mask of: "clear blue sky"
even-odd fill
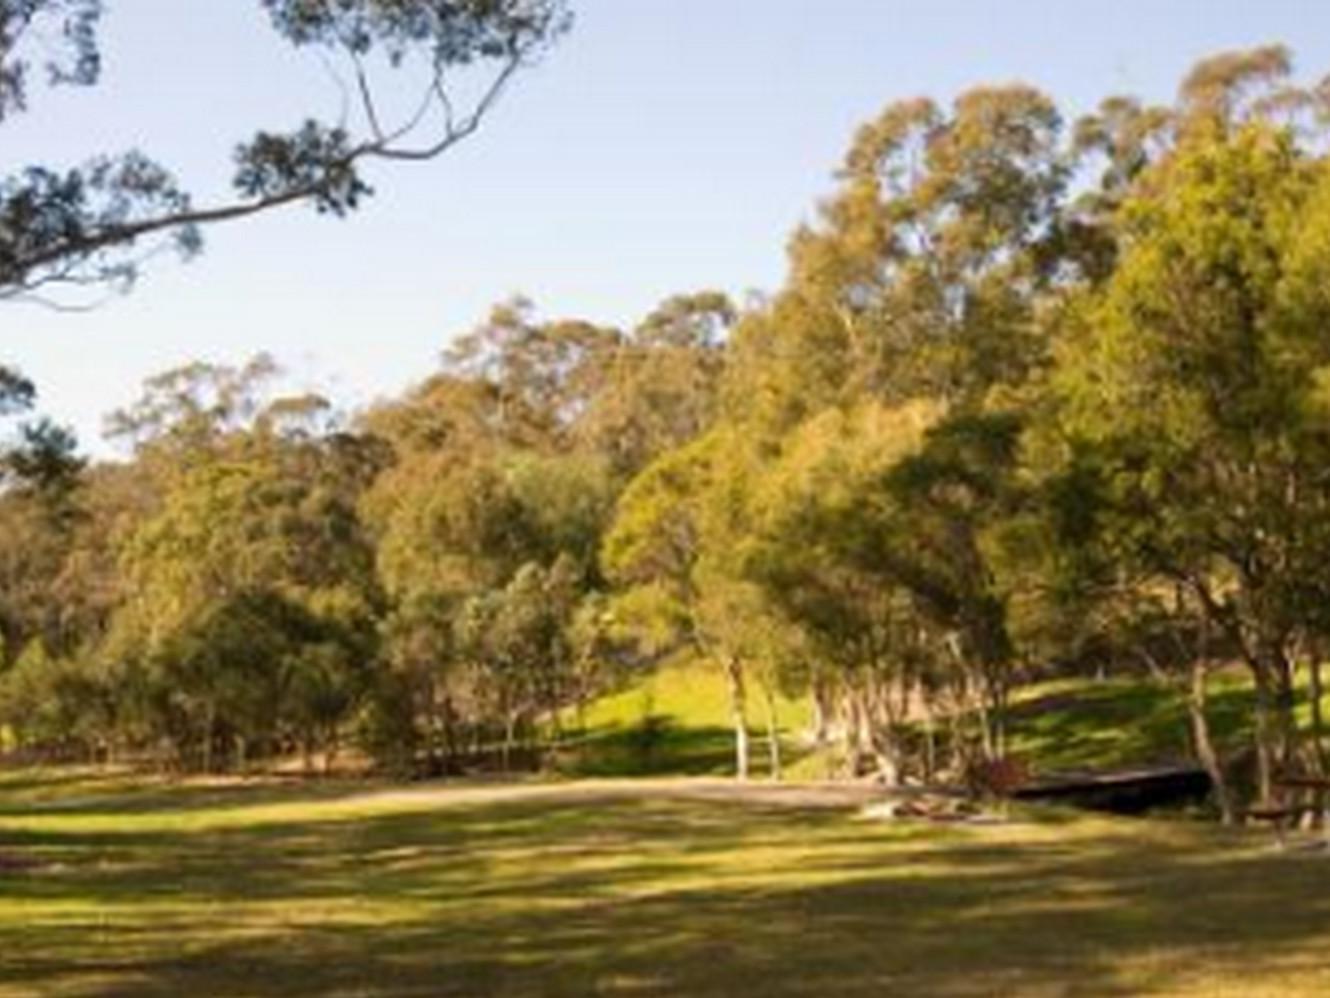
[[[575,0],[577,28],[537,70],[522,77],[478,136],[437,162],[376,174],[380,194],[349,221],[334,222],[303,208],[209,232],[206,254],[189,265],[159,260],[133,294],[89,314],[57,314],[32,306],[0,306],[3,355],[38,381],[44,410],[76,427],[86,446],[102,453],[101,416],[133,399],[143,377],[193,358],[234,363],[267,348],[289,369],[293,388],[316,387],[351,405],[394,392],[429,373],[447,339],[479,321],[492,303],[521,291],[534,299],[543,313],[627,324],[671,293],[713,286],[738,294],[779,284],[786,236],[829,188],[831,173],[855,125],[892,99],[923,94],[945,99],[976,83],[1022,79],[1045,88],[1073,115],[1111,92],[1168,100],[1189,64],[1217,50],[1283,40],[1308,78],[1330,71],[1330,5],[1318,0],[926,0]],[[42,95],[33,113],[4,126],[3,171],[31,161],[69,162],[89,153],[139,145],[173,167],[202,200],[223,189],[232,145],[259,126],[288,126],[313,109],[335,115],[339,96],[319,60],[288,50],[268,29],[257,0],[110,0],[104,40],[106,78],[98,90]]]

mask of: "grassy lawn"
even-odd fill
[[[708,663],[684,659],[651,672],[626,689],[598,699],[585,711],[586,737],[578,746],[566,752],[560,768],[570,776],[691,775],[731,775],[734,770],[734,748],[727,685],[720,671]],[[808,725],[812,710],[806,699],[777,698],[777,719],[787,767],[796,766],[808,752],[799,745],[798,736]],[[767,774],[766,714],[755,682],[749,692],[748,715],[752,739],[750,766],[755,776]]]
[[[681,798],[674,783],[575,783],[497,789],[383,790],[342,783],[305,788],[175,786],[59,774],[0,775],[0,851],[41,865],[0,870],[0,995],[236,996],[241,995],[789,995],[1161,993],[1306,995],[1330,993],[1330,856],[1270,850],[1268,839],[1196,825],[1041,813],[1000,825],[949,829],[858,821],[848,811]]]
[[[1189,722],[1184,691],[1142,676],[1097,680],[1082,678],[1041,682],[1019,689],[1013,705],[1009,728],[1011,749],[1041,772],[1129,768],[1142,765],[1192,762]],[[657,670],[630,687],[591,703],[584,717],[588,732],[581,742],[564,753],[559,769],[573,776],[730,775],[733,771],[733,742],[725,682],[719,671],[701,662],[683,661]],[[1208,710],[1213,739],[1226,754],[1249,747],[1252,689],[1245,672],[1237,667],[1211,677]],[[820,779],[828,775],[828,760],[801,743],[812,714],[808,700],[780,698],[777,706],[787,778]],[[765,775],[767,762],[763,707],[753,690],[749,706],[752,771]],[[1310,710],[1304,689],[1298,707],[1299,723],[1310,724]],[[1329,695],[1324,708],[1330,716]]]
[[[1152,763],[1182,763],[1192,761],[1188,712],[1183,692],[1144,678],[1100,680],[1075,679],[1038,684],[1021,691],[1013,707],[1010,727],[1012,750],[1044,770],[1112,769]],[[1248,744],[1252,694],[1245,676],[1235,672],[1211,679],[1208,713],[1213,738],[1221,748],[1232,750]]]
[[[563,756],[561,770],[577,776],[728,775],[733,773],[733,743],[726,686],[719,671],[701,662],[683,661],[655,671],[627,689],[595,701],[586,712],[587,737]],[[1011,748],[1041,771],[1116,768],[1151,763],[1172,763],[1190,760],[1188,719],[1182,693],[1144,678],[1097,680],[1080,679],[1039,683],[1021,690],[1011,716]],[[819,779],[827,775],[827,760],[810,752],[798,738],[809,722],[812,710],[807,700],[781,698],[777,705],[788,776]],[[1244,677],[1237,673],[1212,680],[1211,722],[1219,744],[1240,744],[1250,707],[1250,693]],[[767,756],[761,703],[750,702],[751,764],[757,776],[766,773]]]

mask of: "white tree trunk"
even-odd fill
[[[747,781],[749,774],[749,745],[746,709],[746,688],[742,665],[736,657],[726,656],[724,663],[729,686],[730,706],[735,739],[735,775],[738,780]]]

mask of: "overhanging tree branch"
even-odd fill
[[[354,140],[344,120],[333,126],[313,119],[288,134],[262,132],[236,149],[235,200],[197,208],[170,173],[139,152],[100,158],[66,173],[34,166],[0,181],[0,300],[21,299],[49,286],[130,285],[144,256],[132,253],[145,240],[164,239],[148,256],[172,246],[187,257],[200,249],[200,229],[304,202],[341,217],[372,192],[358,171],[367,161],[424,162],[436,159],[477,131],[515,75],[570,26],[563,0],[494,0],[490,2],[347,0],[335,3],[288,0],[262,0],[277,31],[298,47],[312,45],[338,52],[350,62],[366,137]],[[8,106],[23,110],[23,60],[13,53],[29,22],[14,22],[15,5],[54,18],[100,16],[100,0],[0,0],[0,80],[12,80]],[[392,70],[423,56],[430,70],[418,104],[397,126],[388,122],[365,60],[377,47]],[[478,72],[481,65],[497,66],[466,113],[459,117],[455,98],[444,84],[446,70],[456,67]],[[433,111],[442,118],[442,133],[416,143]],[[75,40],[92,54],[97,55],[91,27]],[[7,95],[0,81],[0,110]]]

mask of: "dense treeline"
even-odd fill
[[[716,292],[674,297],[628,332],[581,321],[541,321],[525,302],[507,304],[447,351],[439,371],[404,396],[344,421],[322,399],[274,397],[266,359],[235,369],[198,364],[157,377],[110,428],[134,446],[130,462],[85,465],[59,430],[36,423],[10,451],[0,513],[0,721],[16,744],[72,754],[150,753],[177,766],[210,770],[280,753],[332,754],[348,738],[389,766],[443,772],[482,757],[511,764],[576,721],[578,705],[673,654],[692,654],[724,673],[732,694],[738,772],[747,771],[747,732],[779,691],[812,698],[819,737],[855,772],[872,767],[890,781],[1001,768],[1012,689],[1036,676],[1117,667],[1145,669],[1188,692],[1197,758],[1210,770],[1225,816],[1238,806],[1207,726],[1206,677],[1218,664],[1241,663],[1254,685],[1254,795],[1290,771],[1325,772],[1318,672],[1330,626],[1330,163],[1325,156],[1330,87],[1299,88],[1281,47],[1217,56],[1195,67],[1168,108],[1115,97],[1070,124],[1046,95],[1022,85],[972,89],[947,108],[924,99],[893,104],[855,135],[832,194],[791,240],[786,285],[741,309]],[[5,385],[13,409],[31,400],[17,376]]]

